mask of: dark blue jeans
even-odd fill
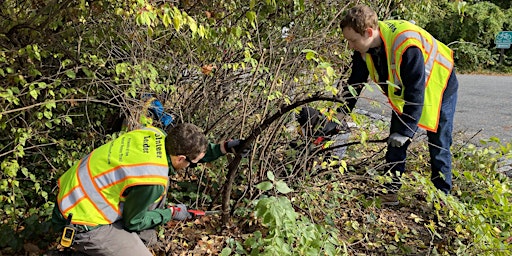
[[[438,128],[436,133],[427,131],[427,135],[429,144],[430,161],[431,167],[431,179],[435,187],[448,194],[452,187],[452,155],[450,151],[452,140],[453,122],[457,99],[458,82],[455,73],[452,72],[446,89],[443,96]],[[393,175],[393,184],[386,184],[387,189],[397,190],[401,187],[400,177],[405,170],[406,157],[407,153],[407,149],[410,143],[409,142],[401,147],[394,147],[388,146],[385,158],[388,165],[388,169]],[[390,122],[401,122],[399,116],[394,112]],[[391,130],[390,135],[394,132],[401,132]]]

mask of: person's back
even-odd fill
[[[166,199],[169,168],[181,169],[201,160],[206,154],[208,143],[205,136],[197,126],[190,124],[179,124],[170,129],[170,135],[166,137],[165,132],[153,127],[146,127],[128,132],[99,147],[78,162],[59,178],[59,187],[58,200],[51,220],[61,229],[71,215],[69,226],[76,230],[73,248],[89,255],[152,255],[137,233],[151,229],[172,219],[183,220],[191,217],[184,205],[173,207],[166,207]],[[219,146],[215,157],[223,155]]]

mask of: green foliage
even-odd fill
[[[512,7],[508,9],[507,9],[504,14],[506,18],[503,25],[503,31],[512,31]]]
[[[264,235],[259,231],[257,231],[243,242],[244,249],[238,248],[239,253],[254,255],[341,255],[342,251],[342,243],[338,237],[337,231],[331,227],[312,223],[309,219],[300,216],[295,211],[289,200],[285,197],[270,197],[258,200],[255,207],[255,217],[261,220],[262,224],[268,230]],[[345,249],[344,253],[347,253]]]
[[[459,37],[467,41],[478,43],[483,47],[492,46],[496,35],[502,30],[505,19],[505,16],[502,10],[497,6],[488,2],[481,2],[467,6],[465,12],[462,23]]]
[[[430,230],[443,240],[438,230],[446,227],[453,230],[456,235],[453,239],[454,248],[450,249],[458,255],[507,255],[511,253],[512,247],[503,241],[512,236],[510,232],[512,223],[509,217],[512,210],[510,203],[512,196],[511,183],[509,178],[502,173],[496,172],[496,164],[499,158],[510,158],[512,145],[508,143],[502,144],[498,139],[491,139],[496,146],[488,145],[481,148],[471,144],[460,149],[456,155],[453,172],[455,186],[451,195],[446,195],[433,187],[427,174],[413,173],[414,179],[404,183],[406,187],[424,188],[427,195],[427,201],[432,202],[440,225],[429,225]],[[445,206],[440,205],[443,201]]]
[[[477,44],[461,40],[450,45],[450,46],[454,51],[454,58],[457,64],[457,70],[464,72],[473,71],[478,71],[491,68],[497,64],[497,57],[493,56],[492,52],[488,49],[482,48]]]
[[[462,71],[478,71],[484,69],[488,69],[497,66],[497,50],[491,50],[494,46],[494,40],[499,31],[503,30],[508,19],[503,10],[497,6],[489,2],[479,2],[471,4],[462,1],[451,3],[444,3],[445,9],[442,15],[436,15],[425,27],[428,31],[441,41],[449,45],[453,48],[457,68]]]
[[[280,111],[281,106],[313,96],[338,96],[343,93],[334,81],[345,81],[352,53],[340,39],[342,34],[336,24],[340,15],[351,1],[304,1],[300,0],[252,1],[155,1],[143,0],[115,1],[8,0],[0,2],[0,152],[0,212],[1,227],[0,247],[8,247],[21,255],[23,241],[44,235],[57,190],[57,179],[73,164],[95,148],[119,134],[122,120],[131,129],[138,125],[139,117],[145,112],[143,97],[148,94],[158,97],[167,109],[171,108],[177,122],[192,122],[202,127],[212,141],[246,137],[258,129],[262,122]],[[266,229],[255,233],[242,244],[236,242],[224,251],[284,252],[301,254],[318,253],[336,254],[340,252],[339,234],[322,224],[338,225],[336,209],[343,202],[352,203],[359,198],[357,189],[346,188],[338,183],[307,196],[298,184],[306,186],[324,172],[338,178],[346,173],[354,159],[336,160],[315,157],[310,150],[292,150],[285,145],[298,137],[297,133],[284,128],[292,118],[291,114],[278,119],[259,135],[255,143],[252,158],[242,161],[234,189],[239,197],[237,204],[247,204],[236,208],[254,212]],[[398,1],[366,1],[381,8],[383,17],[397,17],[416,20],[420,25],[428,23],[435,36],[446,42],[468,40],[453,45],[459,68],[471,70],[494,66],[490,40],[501,23],[507,30],[511,25],[509,8],[506,15],[489,3],[470,3],[461,12],[449,1],[426,1],[420,6],[414,0]],[[177,189],[170,195],[199,204],[216,204],[214,195],[225,182],[227,159],[197,170],[202,172],[199,180],[176,182]],[[264,192],[290,195],[296,193],[303,196],[298,207],[312,213],[309,220],[300,215],[285,198],[263,198],[255,206],[249,204]],[[365,143],[374,133],[362,130],[355,139],[365,144],[361,151],[348,153],[361,158],[365,150],[378,150]],[[339,103],[315,102],[315,107],[336,109]],[[307,207],[325,204],[327,211],[323,213]],[[366,227],[346,240],[356,241]],[[496,183],[492,191],[509,194]],[[359,124],[369,123],[365,118],[355,118]],[[500,222],[500,230],[508,229],[508,223]],[[491,200],[501,203],[505,198],[497,197]],[[290,29],[286,34],[281,33],[284,26]],[[17,235],[5,237],[11,231]],[[294,184],[293,190],[286,184]]]
[[[287,184],[284,181],[280,180],[276,180],[274,174],[268,170],[267,175],[267,176],[270,181],[265,181],[260,183],[255,186],[262,191],[266,191],[271,189],[275,187],[275,188],[279,193],[286,194],[292,192],[293,190],[289,188]]]

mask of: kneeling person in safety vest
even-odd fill
[[[386,205],[398,205],[397,191],[400,187],[400,176],[405,170],[406,151],[414,135],[419,127],[427,130],[431,169],[431,179],[436,188],[447,194],[452,189],[451,155],[450,148],[452,141],[453,120],[456,106],[458,83],[455,73],[453,51],[426,31],[410,22],[403,20],[393,20],[379,21],[376,12],[367,6],[359,5],[350,9],[340,23],[343,34],[348,43],[349,47],[355,51],[352,58],[352,71],[347,83],[355,87],[357,94],[361,92],[363,84],[367,82],[369,76],[380,88],[387,97],[393,109],[387,150],[385,158],[389,166],[388,170],[392,173],[394,182],[387,185],[389,193],[381,195],[382,203]],[[358,98],[348,98],[346,111],[352,111]]]
[[[199,162],[210,162],[229,152],[246,151],[239,148],[241,144],[240,140],[232,140],[219,144],[209,143],[201,130],[193,124],[183,123],[168,129],[169,135],[157,128],[150,126],[123,134],[116,139],[99,147],[76,163],[58,179],[59,191],[53,213],[52,221],[57,229],[63,229],[71,213],[71,224],[76,231],[72,249],[91,255],[152,255],[146,245],[142,234],[149,232],[156,234],[155,227],[166,223],[171,220],[184,220],[192,217],[184,204],[166,208],[166,200],[169,178],[169,171],[173,169],[183,169]]]

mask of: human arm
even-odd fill
[[[355,97],[350,93],[345,95],[345,99],[347,103],[344,109],[347,112],[351,112],[355,106],[357,102],[359,96],[364,86],[361,84],[367,82],[369,74],[368,67],[367,69],[366,63],[359,52],[355,51],[352,57],[351,74],[348,80],[346,85],[343,85],[343,89],[348,92],[348,86],[353,86],[357,94]]]
[[[402,56],[402,61],[400,65],[400,72],[403,86],[405,106],[404,104],[402,115],[399,116],[401,121],[392,123],[391,131],[400,133],[402,135],[412,138],[417,130],[418,123],[422,113],[424,101],[425,87],[425,68],[423,55],[420,49],[416,47],[409,47]]]
[[[221,144],[219,144],[209,143],[207,147],[206,153],[204,157],[199,161],[200,163],[211,162],[215,160],[224,155],[225,155],[225,150],[224,153],[221,149]]]
[[[125,191],[126,195],[122,214],[125,229],[131,231],[139,231],[149,229],[162,224],[166,223],[172,219],[172,210],[168,208],[159,208],[152,210],[147,209],[163,194],[165,187],[160,185],[140,185],[129,188]]]
[[[224,141],[219,144],[209,143],[207,149],[205,156],[199,162],[201,163],[214,161],[215,160],[229,152],[232,152],[234,150],[241,150],[241,152],[236,152],[242,154],[242,156],[246,155],[250,150],[249,148],[240,149],[238,148],[241,144],[243,142],[242,140],[234,139],[235,140],[230,140]]]

